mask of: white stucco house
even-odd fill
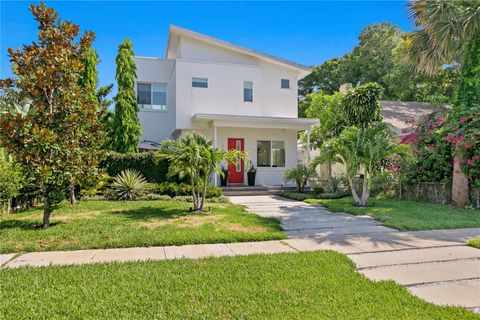
[[[165,58],[135,57],[137,69],[136,87],[140,118],[143,134],[142,141],[149,141],[149,145],[155,145],[168,138],[174,139],[191,130],[199,131],[213,140],[217,147],[239,149],[247,152],[253,166],[257,168],[256,185],[280,185],[285,183],[283,179],[285,170],[296,166],[298,160],[297,139],[299,131],[309,131],[312,125],[319,123],[317,119],[298,118],[297,105],[297,82],[311,72],[309,67],[236,45],[176,26],[170,26]],[[230,185],[246,185],[246,168],[241,164],[229,167],[228,181]],[[213,183],[220,184],[216,176]]]

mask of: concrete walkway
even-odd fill
[[[282,221],[288,240],[221,244],[210,244],[174,246],[67,251],[51,252],[35,252],[18,255],[14,254],[0,254],[0,267],[5,268],[13,268],[25,266],[40,266],[133,261],[160,260],[184,258],[196,259],[206,257],[230,256],[267,253],[295,252],[317,250],[333,250],[346,254],[357,264],[358,271],[374,280],[393,280],[407,287],[413,293],[433,303],[441,305],[456,305],[480,311],[480,250],[465,246],[468,239],[480,235],[480,228],[409,232],[400,232],[384,226],[379,222],[367,216],[354,216],[343,213],[331,213],[321,207],[274,196],[250,196],[246,197],[231,197],[232,202],[246,206],[247,210],[266,217],[274,217]]]
[[[480,250],[465,246],[468,239],[480,235],[480,228],[410,232],[401,232],[384,226],[379,222],[367,216],[354,216],[343,213],[332,213],[321,207],[279,197],[258,196],[256,197],[231,197],[232,202],[246,206],[248,210],[262,216],[280,219],[289,238],[286,243],[298,250],[316,250],[329,249],[343,252],[356,263],[358,271],[373,280],[393,280],[405,286],[414,294],[430,302],[441,305],[453,305],[462,306],[480,313]]]

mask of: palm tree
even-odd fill
[[[480,0],[474,0],[456,1],[446,0],[416,0],[408,3],[408,12],[415,25],[418,29],[409,34],[411,42],[408,54],[408,58],[419,71],[431,74],[435,74],[442,65],[456,61],[460,61],[463,50],[468,43],[480,35]]]
[[[297,192],[304,192],[305,187],[309,179],[317,176],[315,169],[316,166],[312,166],[298,165],[297,167],[291,168],[286,171],[284,175],[284,181],[295,181],[297,188]]]
[[[445,64],[457,62],[464,63],[466,52],[473,52],[480,47],[480,4],[480,0],[464,0],[460,1],[438,0],[415,0],[408,4],[408,11],[418,30],[413,31],[410,36],[411,42],[407,58],[410,62],[414,64],[417,70],[429,74],[433,74],[438,71],[441,66]],[[457,155],[454,164],[452,183],[452,202],[461,207],[469,203],[468,188],[468,179],[460,167],[461,160]],[[457,110],[465,99],[461,97],[478,95],[479,88],[473,85],[467,86],[462,86],[463,63],[462,65],[457,90],[455,106]],[[461,154],[460,150],[456,149],[456,155]]]
[[[201,134],[196,132],[190,132],[176,140],[172,140],[168,139],[163,142],[160,149],[160,156],[170,161],[169,172],[170,175],[176,175],[189,180],[192,191],[192,197],[195,212],[202,212],[204,206],[208,181],[211,176],[215,174],[223,175],[221,168],[222,161],[232,165],[242,160],[249,162],[246,153],[236,150],[225,150],[214,147],[213,142]]]
[[[360,206],[367,206],[373,177],[381,169],[381,165],[384,160],[394,155],[401,155],[406,154],[408,147],[404,145],[398,145],[393,137],[389,128],[384,123],[376,122],[365,128],[350,127],[341,132],[338,136],[329,140],[321,147],[320,156],[314,159],[313,166],[329,161],[339,163],[345,166],[347,176],[353,197],[355,205]],[[354,181],[355,177],[359,172],[363,172],[364,178],[361,198],[358,194],[355,188]]]

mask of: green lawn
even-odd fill
[[[476,238],[469,240],[468,245],[472,247],[480,249],[480,238]]]
[[[435,306],[409,294],[406,289],[392,282],[372,282],[356,272],[353,263],[343,255],[333,252],[317,252],[214,258],[199,260],[183,260],[36,268],[4,269],[0,271],[0,283],[2,283],[0,312],[4,314],[4,319],[200,319],[477,319],[477,315],[465,309]]]
[[[351,197],[339,199],[309,199],[305,201],[309,203],[320,204],[333,212],[345,212],[357,215],[369,215],[384,223],[386,226],[401,230],[425,230],[442,229],[461,228],[480,227],[480,212],[472,210],[458,209],[450,206],[419,202],[415,202],[400,200],[381,200],[373,199],[369,200],[369,207],[355,207],[353,204],[353,199]]]
[[[42,212],[40,208],[17,214],[0,215],[0,253],[34,251],[68,250],[79,249],[190,244],[268,240],[285,238],[279,221],[248,213],[241,207],[227,203],[207,204],[206,207],[211,207],[213,212],[206,214],[194,214],[187,212],[192,204],[169,201],[132,201],[128,202],[110,201],[84,201],[73,207],[65,203],[54,212],[51,220],[52,226],[47,229],[38,228],[42,218]]]

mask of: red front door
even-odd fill
[[[240,163],[234,164],[230,164],[228,167],[228,178],[227,180],[229,184],[244,184],[244,161],[241,159]],[[234,149],[244,151],[244,138],[228,138],[228,150]]]

